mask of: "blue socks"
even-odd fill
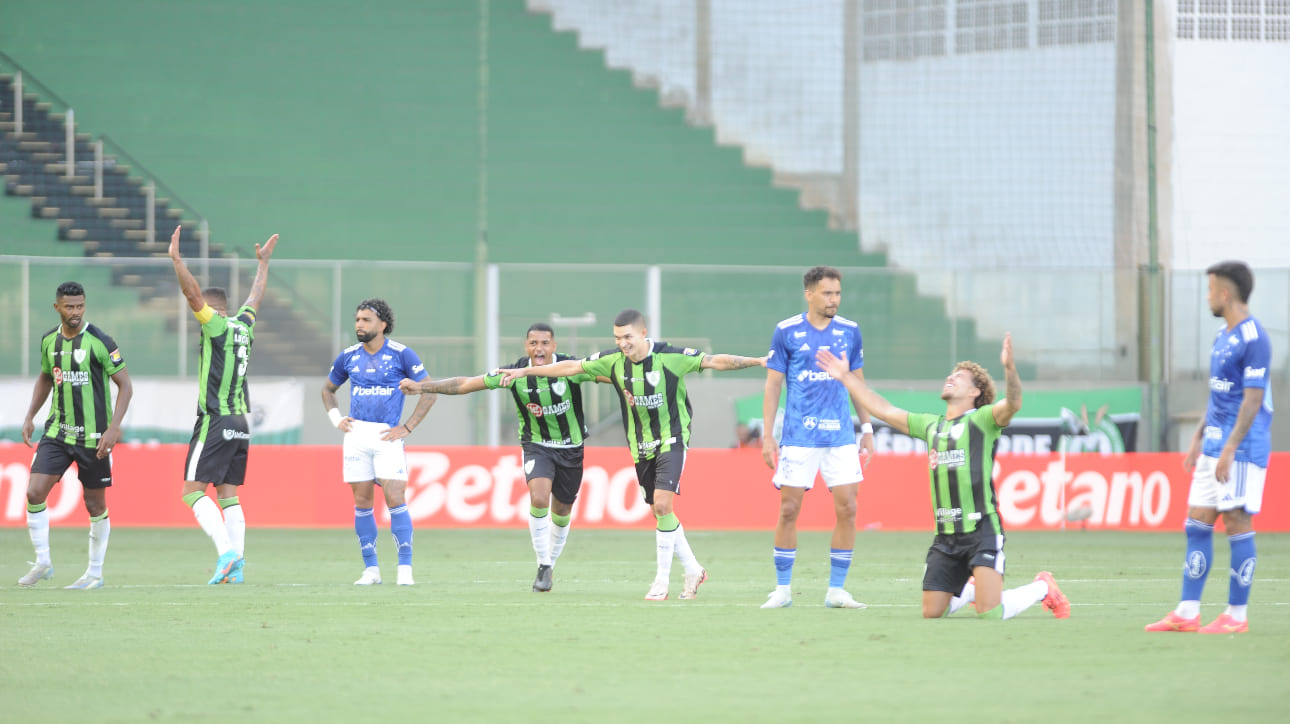
[[[842,549],[830,548],[830,573],[829,588],[843,588],[853,556],[853,549]]]
[[[1235,606],[1247,606],[1256,563],[1255,532],[1251,532],[1229,537],[1231,556],[1231,563],[1228,605]]]
[[[360,549],[365,567],[374,567],[378,565],[376,543],[378,530],[373,514],[373,508],[356,508],[354,528],[360,543]]]
[[[796,553],[796,548],[786,548],[774,547],[773,559],[776,571],[777,585],[786,586],[791,584],[792,570],[795,561]]]
[[[1187,549],[1185,561],[1181,601],[1200,601],[1213,556],[1213,526],[1188,518],[1185,524],[1185,530],[1187,542]],[[1235,551],[1233,551],[1233,565],[1235,565]]]
[[[405,504],[390,509],[391,531],[395,540],[398,553],[398,565],[411,565],[412,561],[413,527],[410,515]]]

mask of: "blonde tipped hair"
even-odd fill
[[[995,400],[995,387],[992,377],[981,365],[971,361],[963,361],[956,364],[954,371],[965,370],[972,376],[974,386],[980,391],[974,402],[974,407],[978,409],[990,404]]]

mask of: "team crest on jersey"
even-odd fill
[[[804,428],[808,430],[813,430],[818,426],[818,421],[816,417],[811,416],[803,417],[802,423]]]
[[[73,353],[73,357],[74,361],[78,364],[82,364],[85,360],[88,352],[84,349],[76,349]]]
[[[962,435],[964,431],[965,425],[964,423],[959,423],[955,425],[952,425],[949,432],[951,439],[958,440]]]
[[[553,393],[562,396],[566,393],[567,386],[566,382],[562,380],[559,380],[551,383],[550,388]]]
[[[649,371],[645,373],[645,381],[652,386],[657,386],[661,379],[661,373],[658,371]]]

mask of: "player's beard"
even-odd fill
[[[356,331],[356,337],[360,343],[366,343],[372,340],[376,336],[374,332]]]

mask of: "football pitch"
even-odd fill
[[[15,585],[32,555],[25,529],[0,529],[0,697],[6,722],[263,721],[598,721],[945,721],[1286,721],[1285,673],[1290,667],[1290,535],[1262,534],[1247,635],[1147,634],[1141,628],[1172,608],[1179,594],[1183,535],[1077,531],[1009,534],[1007,586],[1029,582],[1038,570],[1051,570],[1073,603],[1071,619],[1057,621],[1039,604],[1010,621],[980,621],[965,611],[944,621],[918,617],[922,563],[930,533],[861,532],[847,587],[868,609],[835,611],[821,606],[828,573],[828,534],[802,534],[791,609],[759,609],[774,584],[770,532],[687,532],[710,577],[697,600],[679,601],[681,567],[675,564],[669,601],[643,601],[655,564],[650,531],[573,531],[548,595],[529,591],[535,569],[526,530],[417,530],[415,588],[394,586],[393,545],[382,531],[383,586],[353,587],[361,567],[352,530],[249,530],[245,585],[206,586],[215,554],[197,528],[113,530],[103,590],[63,591],[84,569],[85,529],[54,529],[55,578],[29,590]],[[1203,608],[1205,623],[1220,613],[1227,594],[1228,544],[1219,534]]]

